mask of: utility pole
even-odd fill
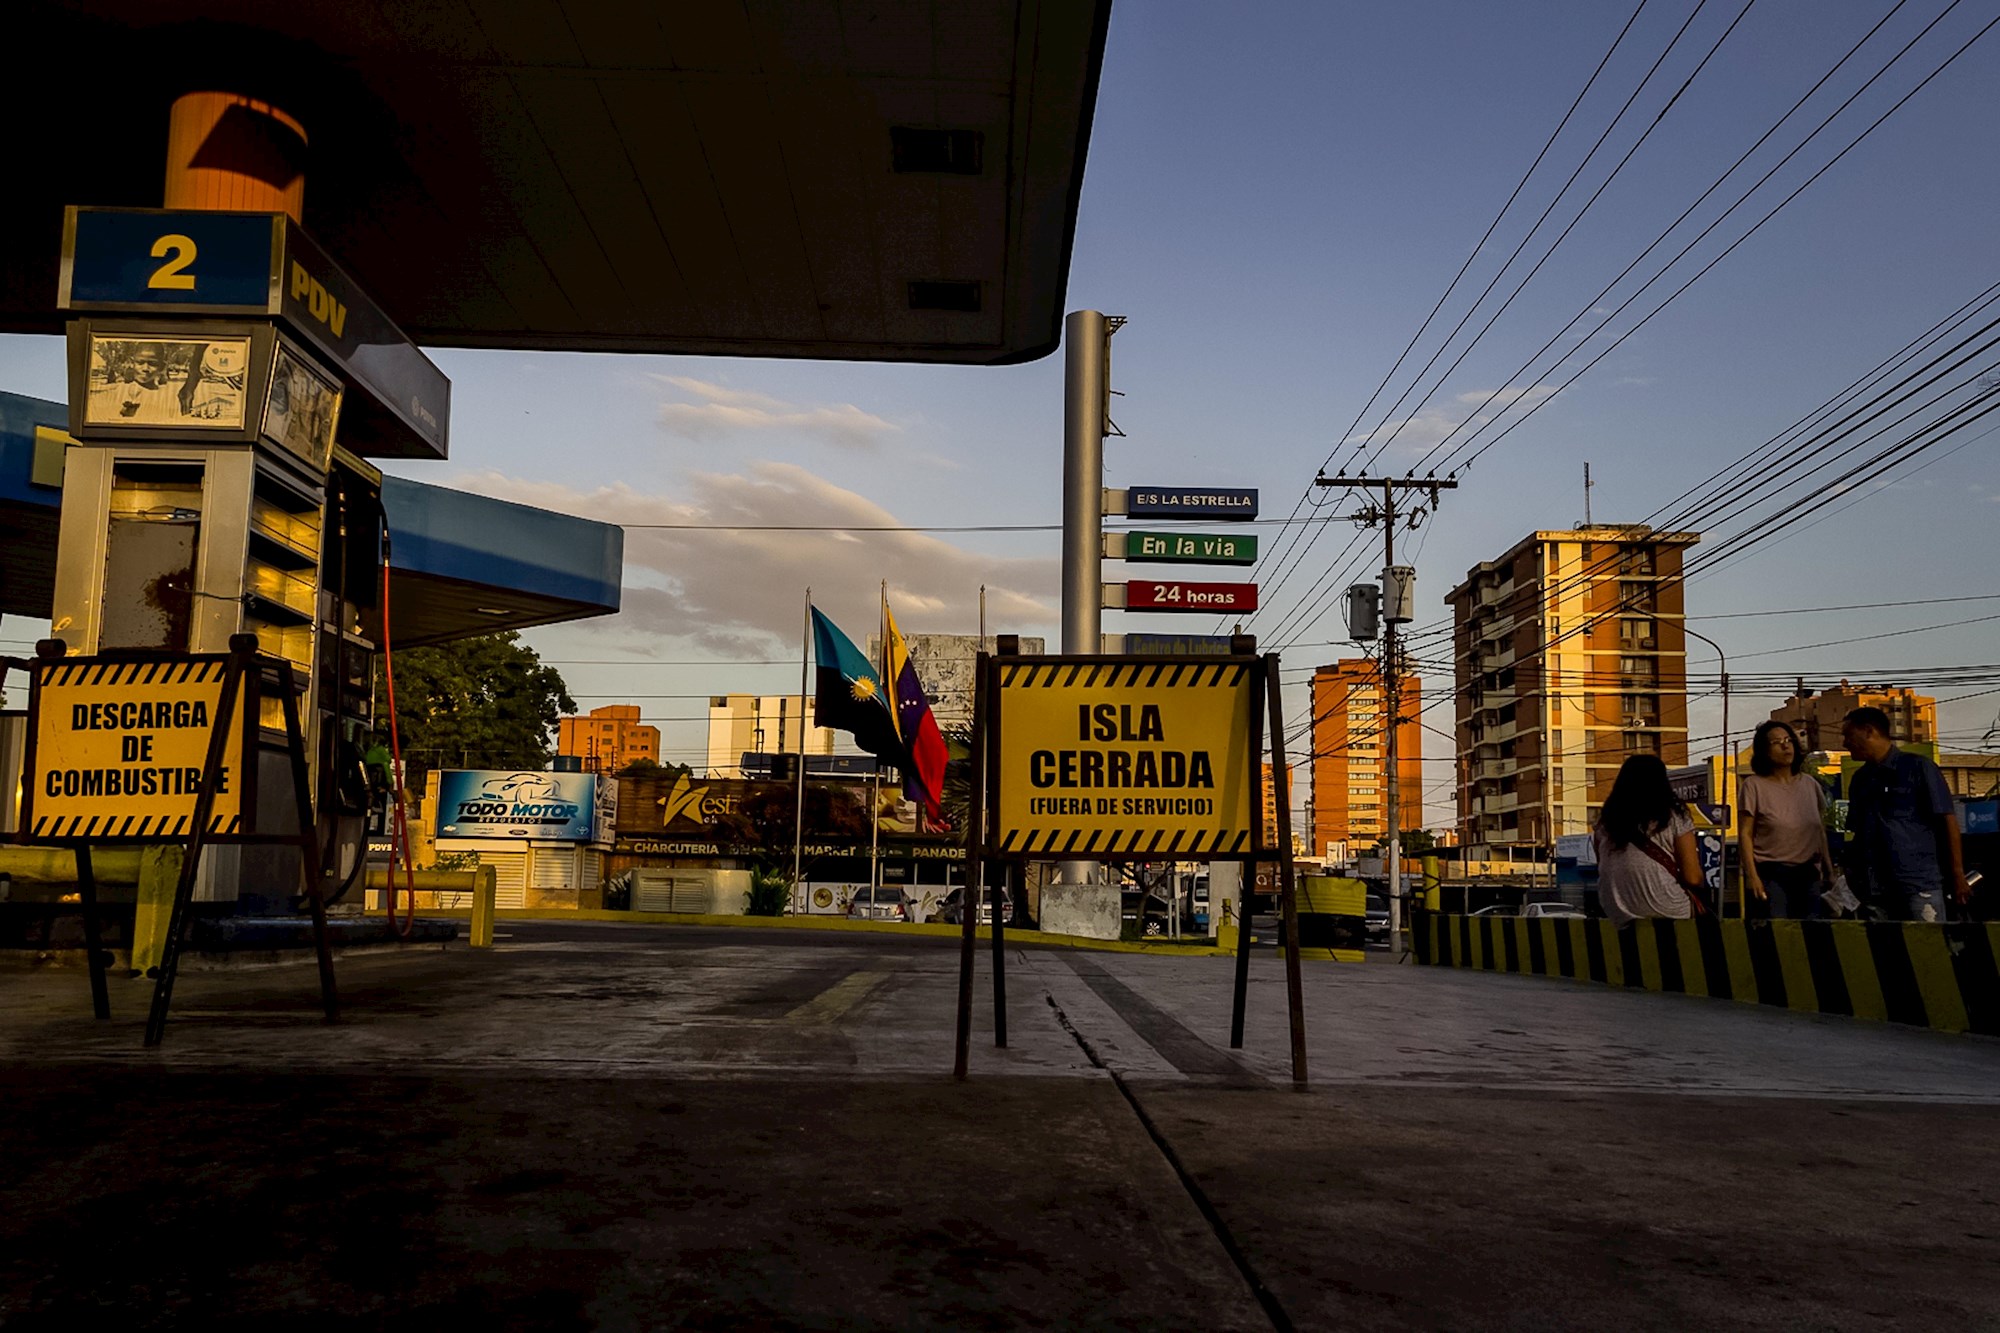
[[[1382,576],[1383,648],[1380,675],[1382,681],[1384,730],[1388,886],[1392,959],[1403,960],[1399,751],[1398,734],[1401,721],[1401,638],[1399,626],[1413,619],[1414,571],[1396,565],[1394,543],[1398,521],[1427,512],[1435,514],[1442,490],[1457,489],[1456,477],[1403,478],[1321,477],[1314,480],[1317,487],[1369,491],[1379,486],[1382,500],[1370,503],[1356,518],[1370,527],[1379,521],[1384,531],[1384,567]],[[1428,505],[1398,507],[1398,491],[1427,494]]]

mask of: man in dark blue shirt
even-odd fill
[[[1971,897],[1964,873],[1960,834],[1950,793],[1936,764],[1920,755],[1900,750],[1891,740],[1889,717],[1879,709],[1862,706],[1845,715],[1842,738],[1849,753],[1862,764],[1849,788],[1847,870],[1862,898],[1890,920],[1943,921],[1946,888],[1961,906]]]

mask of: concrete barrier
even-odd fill
[[[1420,963],[1552,977],[1719,998],[1959,1032],[2000,1035],[2000,923],[1870,923],[1839,921],[1641,920],[1621,932],[1604,919],[1425,915],[1412,925],[1413,948]]]

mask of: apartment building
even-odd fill
[[[1769,715],[1772,720],[1788,723],[1808,751],[1838,752],[1844,749],[1841,730],[1847,712],[1863,706],[1879,708],[1890,718],[1891,739],[1900,744],[1935,742],[1938,736],[1935,698],[1917,694],[1909,688],[1853,686],[1844,678],[1838,686],[1815,693],[1803,687]]]
[[[1387,758],[1383,683],[1377,663],[1368,659],[1346,659],[1316,669],[1311,681],[1312,725],[1312,855],[1325,856],[1330,843],[1344,843],[1357,852],[1383,839],[1387,828]],[[1398,735],[1399,823],[1404,830],[1423,826],[1420,679],[1407,675],[1399,681],[1402,702]]]
[[[1446,599],[1452,608],[1460,822],[1471,857],[1547,853],[1556,837],[1589,831],[1624,759],[1636,753],[1657,754],[1670,768],[1688,762],[1686,644],[1681,574],[1684,553],[1699,534],[1656,531],[1644,525],[1602,525],[1583,529],[1535,531],[1497,559],[1476,565]]]
[[[662,733],[658,728],[641,722],[641,708],[636,705],[607,705],[590,710],[588,714],[561,717],[558,723],[558,754],[580,758],[584,772],[611,774],[639,758],[659,762]]]
[[[746,778],[742,756],[747,753],[770,754],[800,753],[800,727],[805,728],[805,754],[833,755],[837,732],[814,725],[812,698],[793,695],[765,696],[733,694],[711,697],[708,721],[706,777],[722,779]]]

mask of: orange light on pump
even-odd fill
[[[295,223],[302,221],[306,135],[300,123],[276,107],[240,95],[217,92],[195,92],[178,97],[171,108],[164,204],[166,208],[223,211],[285,212]]]

